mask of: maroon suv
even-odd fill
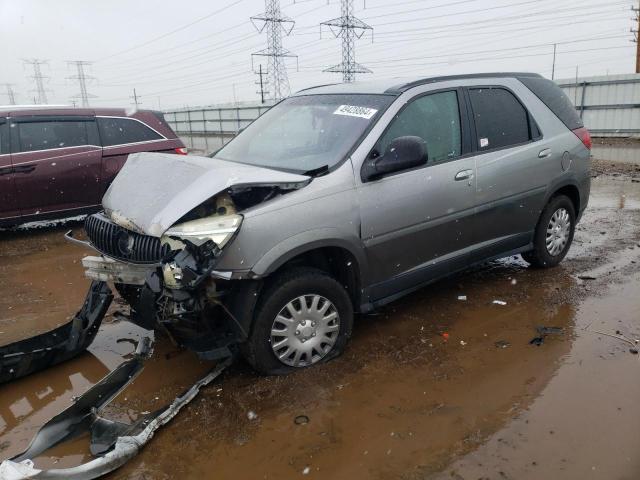
[[[47,107],[0,107],[0,225],[5,226],[46,219],[67,217],[91,212],[99,209],[102,196],[113,179],[126,161],[128,154],[145,151],[186,154],[186,148],[168,125],[160,112],[140,110],[128,115],[124,109],[81,109],[51,106]]]

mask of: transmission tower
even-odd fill
[[[324,70],[326,72],[343,73],[343,83],[350,83],[354,81],[356,73],[373,73],[369,69],[355,62],[355,40],[361,38],[367,30],[373,31],[372,27],[368,25],[353,15],[353,0],[341,0],[341,16],[337,18],[327,21],[321,23],[321,26],[328,26],[337,39],[339,36],[342,40],[342,62],[339,64]]]
[[[26,59],[28,60],[23,60],[23,64],[32,66],[33,70],[33,75],[31,78],[34,80],[36,88],[34,91],[37,93],[36,102],[39,104],[47,104],[48,102],[46,91],[47,91],[44,86],[44,80],[49,77],[44,76],[41,70],[41,66],[47,64],[47,61],[43,60],[35,59]]]
[[[88,93],[87,88],[87,81],[91,81],[95,78],[85,74],[84,68],[91,65],[92,62],[78,60],[76,61],[68,61],[68,65],[76,67],[77,74],[66,78],[70,80],[75,80],[78,82],[80,89],[80,93],[74,96],[73,98],[80,98],[81,102],[81,106],[85,108],[89,107],[89,98],[96,98],[96,96]]]
[[[10,106],[11,105],[16,105],[15,94],[15,93],[13,89],[13,84],[11,84],[7,83],[6,85],[5,83],[6,91],[6,95],[8,98]]]
[[[282,34],[289,35],[294,27],[295,23],[292,19],[281,13],[280,4],[280,0],[265,0],[265,13],[256,16],[250,17],[252,23],[259,33],[266,31],[267,37],[267,48],[252,54],[252,69],[255,71],[253,67],[253,56],[260,56],[267,57],[268,89],[270,95],[272,99],[277,100],[287,97],[290,93],[290,87],[284,58],[296,58],[298,57],[282,46]]]

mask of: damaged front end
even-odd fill
[[[174,197],[165,205],[156,199],[150,200],[148,191],[140,193],[143,197],[135,198],[135,191],[126,192],[117,179],[103,200],[106,211],[88,217],[84,225],[91,246],[102,255],[83,258],[86,276],[94,280],[112,282],[120,295],[130,307],[130,321],[148,329],[158,329],[168,334],[175,343],[198,353],[202,359],[214,360],[232,355],[237,344],[246,340],[260,281],[234,278],[233,272],[214,270],[222,251],[240,231],[245,210],[308,184],[310,178],[281,172],[282,180],[276,181],[274,171],[258,169],[261,176],[273,176],[269,182],[259,182],[254,167],[234,166],[234,178],[240,183],[229,186],[193,206],[193,199],[203,199],[202,186],[193,186],[201,180],[186,169],[183,190],[171,185]],[[137,171],[127,172],[131,158],[119,176],[134,175]],[[192,198],[179,208],[175,205],[188,194]],[[150,207],[143,211],[136,207],[143,201]],[[126,205],[121,201],[125,192],[131,197]]]

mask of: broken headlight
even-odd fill
[[[162,243],[167,243],[172,244],[172,238],[176,237],[180,239],[187,240],[197,246],[198,246],[211,239],[220,249],[230,240],[241,225],[242,219],[242,215],[226,215],[224,216],[213,216],[190,221],[175,225],[166,231],[162,238]]]

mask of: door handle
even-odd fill
[[[14,174],[15,173],[29,173],[35,170],[36,166],[32,164],[30,165],[21,165],[13,167]]]
[[[538,155],[539,158],[546,158],[550,157],[552,153],[551,149],[547,148],[540,151]]]
[[[5,175],[11,174],[13,171],[13,167],[2,167],[4,168],[0,168],[0,176]]]
[[[471,169],[466,169],[468,170],[463,170],[458,172],[454,177],[456,181],[468,180],[473,178],[473,170]]]

